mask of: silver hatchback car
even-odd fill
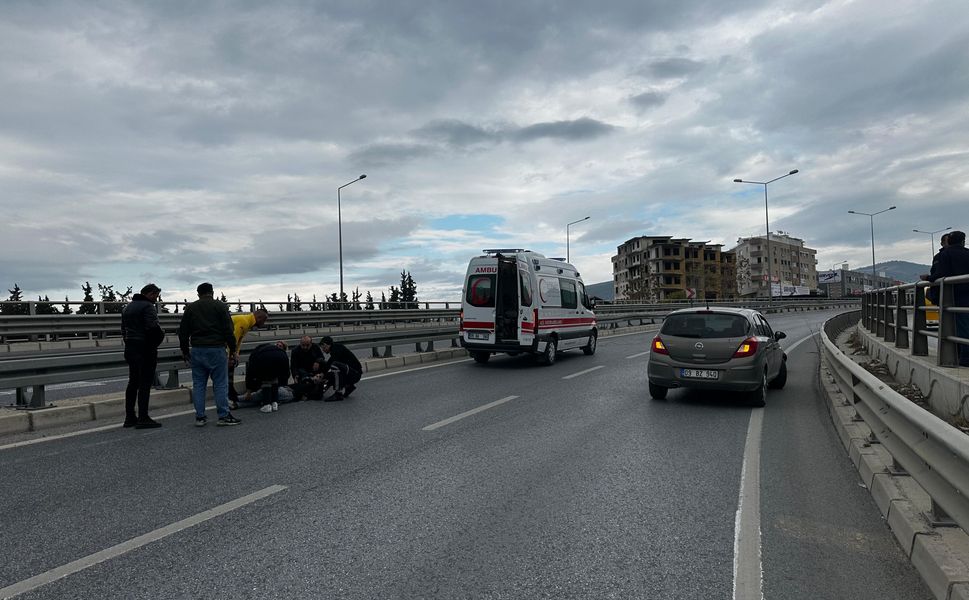
[[[658,334],[652,341],[647,370],[650,397],[659,400],[665,399],[668,389],[677,387],[727,391],[748,392],[752,405],[765,406],[768,387],[779,389],[785,385],[787,377],[786,356],[778,342],[787,336],[782,331],[774,332],[762,314],[752,309],[719,308],[692,308],[676,311],[667,316]]]

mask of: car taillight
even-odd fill
[[[757,351],[758,345],[756,338],[750,337],[743,341],[733,355],[734,358],[741,358],[755,355]]]
[[[653,338],[651,346],[651,351],[660,354],[668,355],[669,353],[663,342],[659,336]]]

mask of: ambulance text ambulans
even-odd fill
[[[597,342],[596,317],[582,281],[574,266],[561,259],[547,258],[541,254],[523,249],[492,249],[471,260],[464,283],[461,319],[461,343],[475,361],[485,364],[494,353],[520,354],[535,353],[545,365],[554,363],[558,351],[580,347],[587,356],[595,353]]]

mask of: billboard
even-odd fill
[[[785,284],[784,285],[776,284],[772,284],[772,294],[774,297],[787,296],[810,296],[810,289],[806,286],[797,286]]]
[[[826,271],[818,272],[818,284],[840,283],[842,279],[842,274],[841,270],[832,270]]]

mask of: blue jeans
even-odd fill
[[[229,414],[228,399],[228,361],[227,350],[223,345],[219,347],[191,347],[191,360],[193,387],[193,402],[197,417],[205,417],[205,394],[208,380],[211,376],[213,393],[219,419]]]

